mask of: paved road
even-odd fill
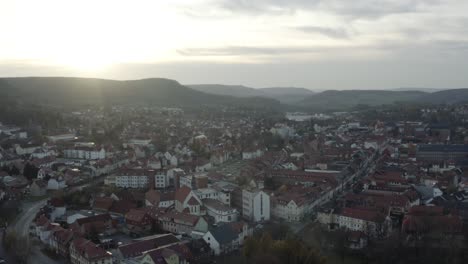
[[[47,202],[48,198],[46,199],[30,203],[24,203],[22,207],[22,211],[17,217],[15,221],[14,225],[10,225],[8,229],[14,229],[18,236],[24,237],[29,243],[34,241],[30,241],[29,230],[31,224],[35,217],[37,213]],[[54,260],[50,258],[41,251],[41,243],[31,243],[31,251],[30,255],[28,259],[28,263],[35,264],[54,264],[63,263],[60,261]],[[98,184],[103,182],[104,177],[98,177],[91,182],[76,186],[72,187],[68,192],[75,192],[80,190],[91,185]],[[0,256],[7,259],[12,259],[7,257],[3,249],[3,246],[0,242]],[[7,262],[10,263],[15,263],[13,262]]]
[[[10,226],[10,228],[13,228],[16,232],[18,236],[20,236],[25,237],[28,241],[29,239],[29,227],[34,219],[35,216],[40,209],[41,208],[47,203],[47,199],[23,205],[23,210],[21,214],[17,217],[15,223],[13,227]]]
[[[28,263],[40,264],[44,264],[57,263],[55,260],[51,259],[46,255],[42,254],[40,247],[37,243],[31,243],[29,233],[29,228],[37,213],[46,203],[47,199],[23,205],[23,210],[21,214],[17,217],[14,225],[9,227],[10,229],[14,229],[19,237],[23,237],[25,239],[30,243],[31,247],[31,251],[30,255],[28,259]]]

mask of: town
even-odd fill
[[[93,107],[59,111],[53,121],[42,127],[37,124],[0,123],[0,185],[2,240],[2,251],[12,262],[51,263],[256,263],[275,263],[255,257],[271,254],[269,247],[287,248],[278,241],[288,241],[307,253],[299,263],[392,263],[399,257],[409,261],[428,258],[425,263],[453,263],[466,260],[468,206],[468,105],[420,107],[413,111],[402,109],[372,109],[314,114],[269,112],[226,107],[219,111],[201,108],[194,110],[172,107],[127,106]]]

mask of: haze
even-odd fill
[[[158,1],[74,1],[52,0],[34,1],[0,0],[0,76],[75,76],[120,79],[134,79],[152,77],[172,78],[186,84],[205,83],[240,84],[256,87],[279,86],[298,86],[313,89],[380,89],[404,87],[445,88],[468,87],[468,2],[456,0],[342,0],[273,0],[251,1],[234,0]]]

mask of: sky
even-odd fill
[[[174,79],[184,84],[214,83],[225,84],[240,84],[254,87],[291,86],[322,90],[329,89],[454,88],[468,88],[468,1],[460,0],[169,0],[0,0],[0,76],[73,76],[118,79],[136,79],[158,77]]]

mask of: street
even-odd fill
[[[23,205],[23,210],[17,218],[14,224],[8,227],[8,231],[12,229],[16,232],[17,236],[25,239],[29,242],[31,246],[31,250],[30,255],[28,258],[28,263],[41,264],[57,263],[56,261],[50,258],[41,251],[40,244],[36,243],[31,243],[34,241],[30,241],[29,228],[35,216],[42,206],[46,205],[47,199],[45,199],[40,201],[29,203]],[[6,259],[7,263],[14,263],[12,256],[7,256],[2,243],[1,247],[0,252],[1,257]]]

